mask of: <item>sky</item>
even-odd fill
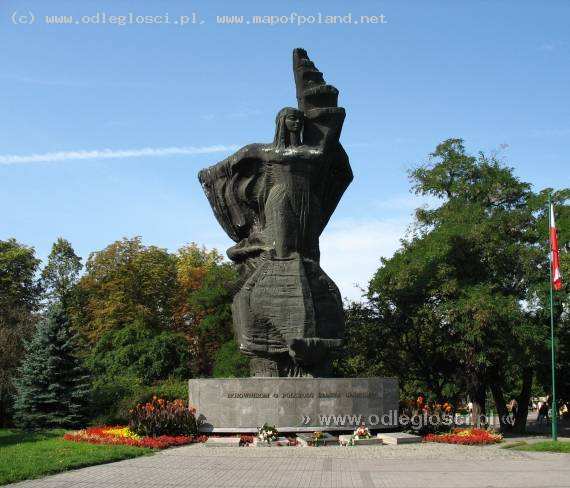
[[[272,141],[275,115],[282,106],[296,105],[291,63],[292,48],[304,47],[326,79],[340,90],[339,104],[346,108],[347,116],[341,138],[349,157],[355,176],[321,238],[321,266],[337,282],[344,297],[358,299],[383,257],[391,256],[412,222],[414,208],[426,203],[411,193],[407,170],[425,161],[439,142],[451,137],[463,138],[469,151],[496,152],[524,180],[539,188],[568,186],[570,123],[570,4],[567,0],[533,1],[307,1],[128,1],[0,0],[0,240],[12,237],[34,248],[43,260],[59,235],[68,239],[83,258],[122,237],[142,236],[144,242],[173,250],[191,241],[223,251],[232,244],[216,221],[196,177],[199,170],[221,160],[246,143]],[[342,17],[344,23],[324,23],[328,16]],[[254,15],[270,23],[254,23]],[[222,23],[234,15],[234,24]]]

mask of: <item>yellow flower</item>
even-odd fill
[[[127,427],[115,427],[111,428],[105,429],[105,433],[116,437],[130,438],[136,440],[140,439],[140,436],[139,436],[133,432]]]
[[[472,434],[472,429],[463,429],[457,431],[456,434],[457,435],[461,437],[466,437]]]

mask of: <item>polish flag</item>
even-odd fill
[[[560,269],[559,256],[559,252],[557,234],[555,223],[554,211],[554,207],[551,203],[550,212],[550,247],[551,253],[550,257],[551,259],[552,281],[553,288],[556,290],[560,290],[562,287],[562,278]]]

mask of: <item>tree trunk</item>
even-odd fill
[[[473,405],[471,416],[471,422],[472,426],[479,428],[484,426],[483,416],[487,415],[486,414],[485,402],[486,396],[486,386],[481,384],[475,384],[470,390],[470,398]]]
[[[501,386],[496,382],[492,382],[490,387],[493,397],[499,418],[500,428],[501,432],[505,432],[511,430],[512,426],[509,422],[505,422],[509,415],[504,397]]]
[[[528,413],[528,407],[530,399],[533,379],[533,368],[528,367],[523,370],[523,381],[520,393],[517,400],[518,404],[517,413],[516,411],[514,430],[518,433],[526,433],[526,428]]]

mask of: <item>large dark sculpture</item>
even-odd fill
[[[302,48],[293,51],[293,67],[299,108],[285,107],[277,113],[275,136],[272,144],[249,144],[219,163],[201,171],[199,178],[217,219],[226,232],[237,244],[228,250],[228,257],[239,265],[241,280],[232,305],[234,328],[241,351],[251,357],[251,372],[253,376],[329,376],[332,352],[341,345],[344,328],[344,317],[341,297],[338,288],[320,267],[319,238],[345,190],[353,178],[347,155],[339,141],[345,110],[337,106],[338,90],[324,81],[322,73],[318,70]]]

